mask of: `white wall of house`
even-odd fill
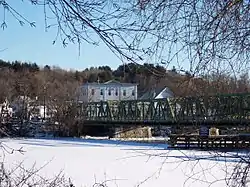
[[[135,84],[125,84],[119,83],[115,84],[111,84],[99,83],[101,84],[95,83],[92,84],[90,83],[84,85],[79,88],[80,92],[79,97],[79,101],[86,102],[97,102],[101,101],[118,100],[136,100],[137,98],[137,85]]]
[[[2,117],[7,117],[8,114],[10,117],[12,117],[13,113],[13,109],[7,105],[6,107],[6,104],[0,104],[0,113],[4,116]]]
[[[137,100],[137,86],[130,86],[126,87],[122,87],[121,90],[121,100]],[[124,92],[125,90],[126,94],[124,96]]]
[[[29,108],[28,106],[28,111],[30,111],[31,115],[30,117],[32,118],[33,117],[45,118],[43,117],[48,118],[52,117],[50,113],[49,114],[49,109],[45,106],[46,107],[42,106],[30,106]],[[45,117],[44,115],[45,113]]]

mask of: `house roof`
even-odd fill
[[[163,91],[165,90],[166,91],[172,95],[173,95],[173,92],[167,87],[163,88],[155,88],[150,90],[143,94],[140,98],[141,100],[152,99],[153,99],[157,96]]]
[[[143,100],[146,99],[152,99],[156,97],[162,90],[163,89],[157,88],[156,89],[152,89],[143,94],[143,95],[139,98]]]
[[[122,83],[118,81],[114,80],[111,80],[103,83],[92,82],[94,83],[86,83],[83,85],[90,85],[95,86],[99,85],[100,87],[100,85],[107,86],[115,86],[119,85],[120,86],[135,86],[139,84],[133,83]]]

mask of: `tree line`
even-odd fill
[[[10,101],[21,95],[29,97],[33,99],[38,97],[38,100],[43,100],[45,96],[47,100],[51,100],[60,102],[64,100],[70,100],[75,98],[76,89],[81,85],[87,82],[98,82],[102,83],[113,79],[121,82],[138,83],[138,94],[140,95],[152,89],[168,87],[173,91],[176,96],[186,96],[225,93],[240,93],[249,91],[249,77],[247,72],[240,75],[233,77],[226,74],[211,73],[201,77],[196,77],[192,76],[187,72],[183,73],[177,72],[175,68],[167,69],[160,65],[148,64],[139,65],[132,63],[120,65],[117,69],[113,70],[107,65],[103,66],[87,68],[82,71],[74,70],[67,71],[58,67],[51,67],[48,65],[40,68],[36,63],[20,62],[21,61],[8,62],[0,59],[0,102],[3,102],[6,98]]]

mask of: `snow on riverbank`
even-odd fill
[[[121,140],[121,139],[126,141],[127,140],[136,140],[134,141],[139,140],[137,141],[144,140],[167,140],[170,138],[166,137],[164,137],[158,136],[160,137],[155,137],[145,138],[147,137],[143,138],[111,138],[111,140]],[[109,139],[109,137],[107,136],[98,137],[86,136],[81,137],[84,139],[94,139],[98,140],[105,139]]]
[[[111,140],[75,139],[1,139],[4,145],[17,149],[21,147],[26,151],[23,155],[19,153],[10,154],[6,154],[5,161],[9,167],[22,162],[25,167],[30,169],[35,163],[37,168],[47,164],[46,166],[39,171],[42,176],[51,177],[62,171],[66,174],[66,176],[71,178],[76,187],[84,186],[89,187],[93,185],[95,181],[100,182],[107,180],[111,181],[107,183],[109,187],[117,186],[122,187],[132,187],[140,185],[143,187],[150,187],[155,186],[159,187],[168,186],[179,187],[185,185],[194,187],[209,186],[209,182],[221,179],[225,177],[225,158],[212,157],[209,153],[205,152],[187,150],[183,151],[175,150],[168,150],[167,145],[163,144],[154,144],[127,142]],[[227,166],[235,164],[236,161],[233,157],[227,162]],[[225,186],[225,181],[221,181],[211,186]],[[198,157],[204,158],[199,163],[187,160],[193,160]]]

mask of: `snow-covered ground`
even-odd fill
[[[164,187],[169,186],[174,187],[189,186],[194,187],[209,186],[211,182],[225,178],[226,174],[226,170],[229,165],[234,165],[236,160],[232,158],[226,161],[221,157],[214,158],[210,153],[206,152],[186,150],[169,150],[165,144],[147,144],[109,140],[75,139],[2,139],[3,145],[17,149],[21,147],[26,151],[24,154],[17,153],[11,154],[6,154],[5,161],[8,167],[13,167],[21,162],[28,169],[34,165],[38,168],[44,166],[39,172],[42,176],[51,177],[63,171],[67,177],[71,178],[76,187],[89,187],[94,185],[95,181],[100,182],[108,180],[107,185],[111,187],[115,186],[122,187],[133,187],[139,185],[143,187]],[[213,186],[225,186],[225,181],[223,180],[212,185]],[[200,162],[193,161],[196,157],[203,158]]]

